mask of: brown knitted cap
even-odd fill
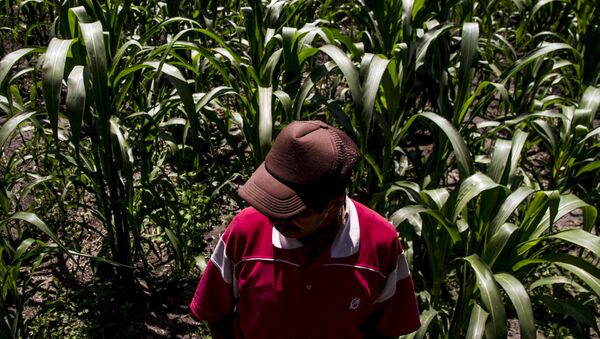
[[[334,193],[343,190],[359,157],[358,149],[355,143],[343,132],[320,121],[301,121],[291,123],[280,132],[264,161],[245,184],[238,190],[238,194],[247,202],[263,214],[271,218],[282,219],[290,218]]]

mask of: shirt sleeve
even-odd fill
[[[387,276],[385,284],[379,296],[375,301],[373,311],[370,318],[370,322],[372,327],[378,334],[388,336],[397,336],[410,333],[416,331],[420,326],[420,317],[411,274],[405,257],[402,248],[396,238],[393,247],[393,255],[397,256],[397,260],[392,260],[392,266],[393,270]]]
[[[228,257],[226,251],[226,240],[227,231],[219,241],[203,274],[200,280],[190,305],[190,310],[193,315],[200,320],[205,320],[210,322],[221,320],[233,314],[235,306],[235,287],[232,262]]]

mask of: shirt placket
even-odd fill
[[[303,265],[303,296],[307,298],[306,301],[312,301],[316,294],[318,297],[318,289],[319,285],[318,276],[318,271],[323,269],[323,264],[328,262],[330,259],[329,253],[331,252],[330,248],[326,248],[319,257]]]

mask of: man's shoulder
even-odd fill
[[[252,207],[248,207],[239,212],[232,220],[225,231],[224,238],[227,240],[232,239],[243,240],[241,239],[257,240],[255,239],[268,235],[265,233],[271,229],[269,219]]]
[[[377,212],[363,204],[353,200],[357,213],[360,223],[368,227],[380,229],[380,231],[389,234],[395,235],[396,231],[392,224],[387,219],[382,216]]]
[[[397,232],[393,225],[386,219],[374,210],[363,204],[353,200],[354,206],[355,206],[361,229],[365,235],[367,235],[371,240],[379,242],[388,242],[398,237]],[[364,237],[362,233],[360,237]]]
[[[246,222],[261,222],[267,220],[268,220],[268,218],[252,207],[247,207],[238,212],[238,213],[234,218],[234,220],[240,220]]]

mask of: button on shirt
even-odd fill
[[[285,237],[272,226],[268,218],[252,208],[245,209],[236,216],[222,236],[200,281],[190,307],[192,313],[200,320],[217,321],[234,315],[236,337],[253,339],[286,338],[363,338],[366,331],[372,331],[381,335],[394,336],[412,332],[419,327],[419,315],[411,276],[394,228],[386,220],[370,209],[350,199],[346,199],[347,215],[332,244],[316,258],[308,254],[298,240]]]

